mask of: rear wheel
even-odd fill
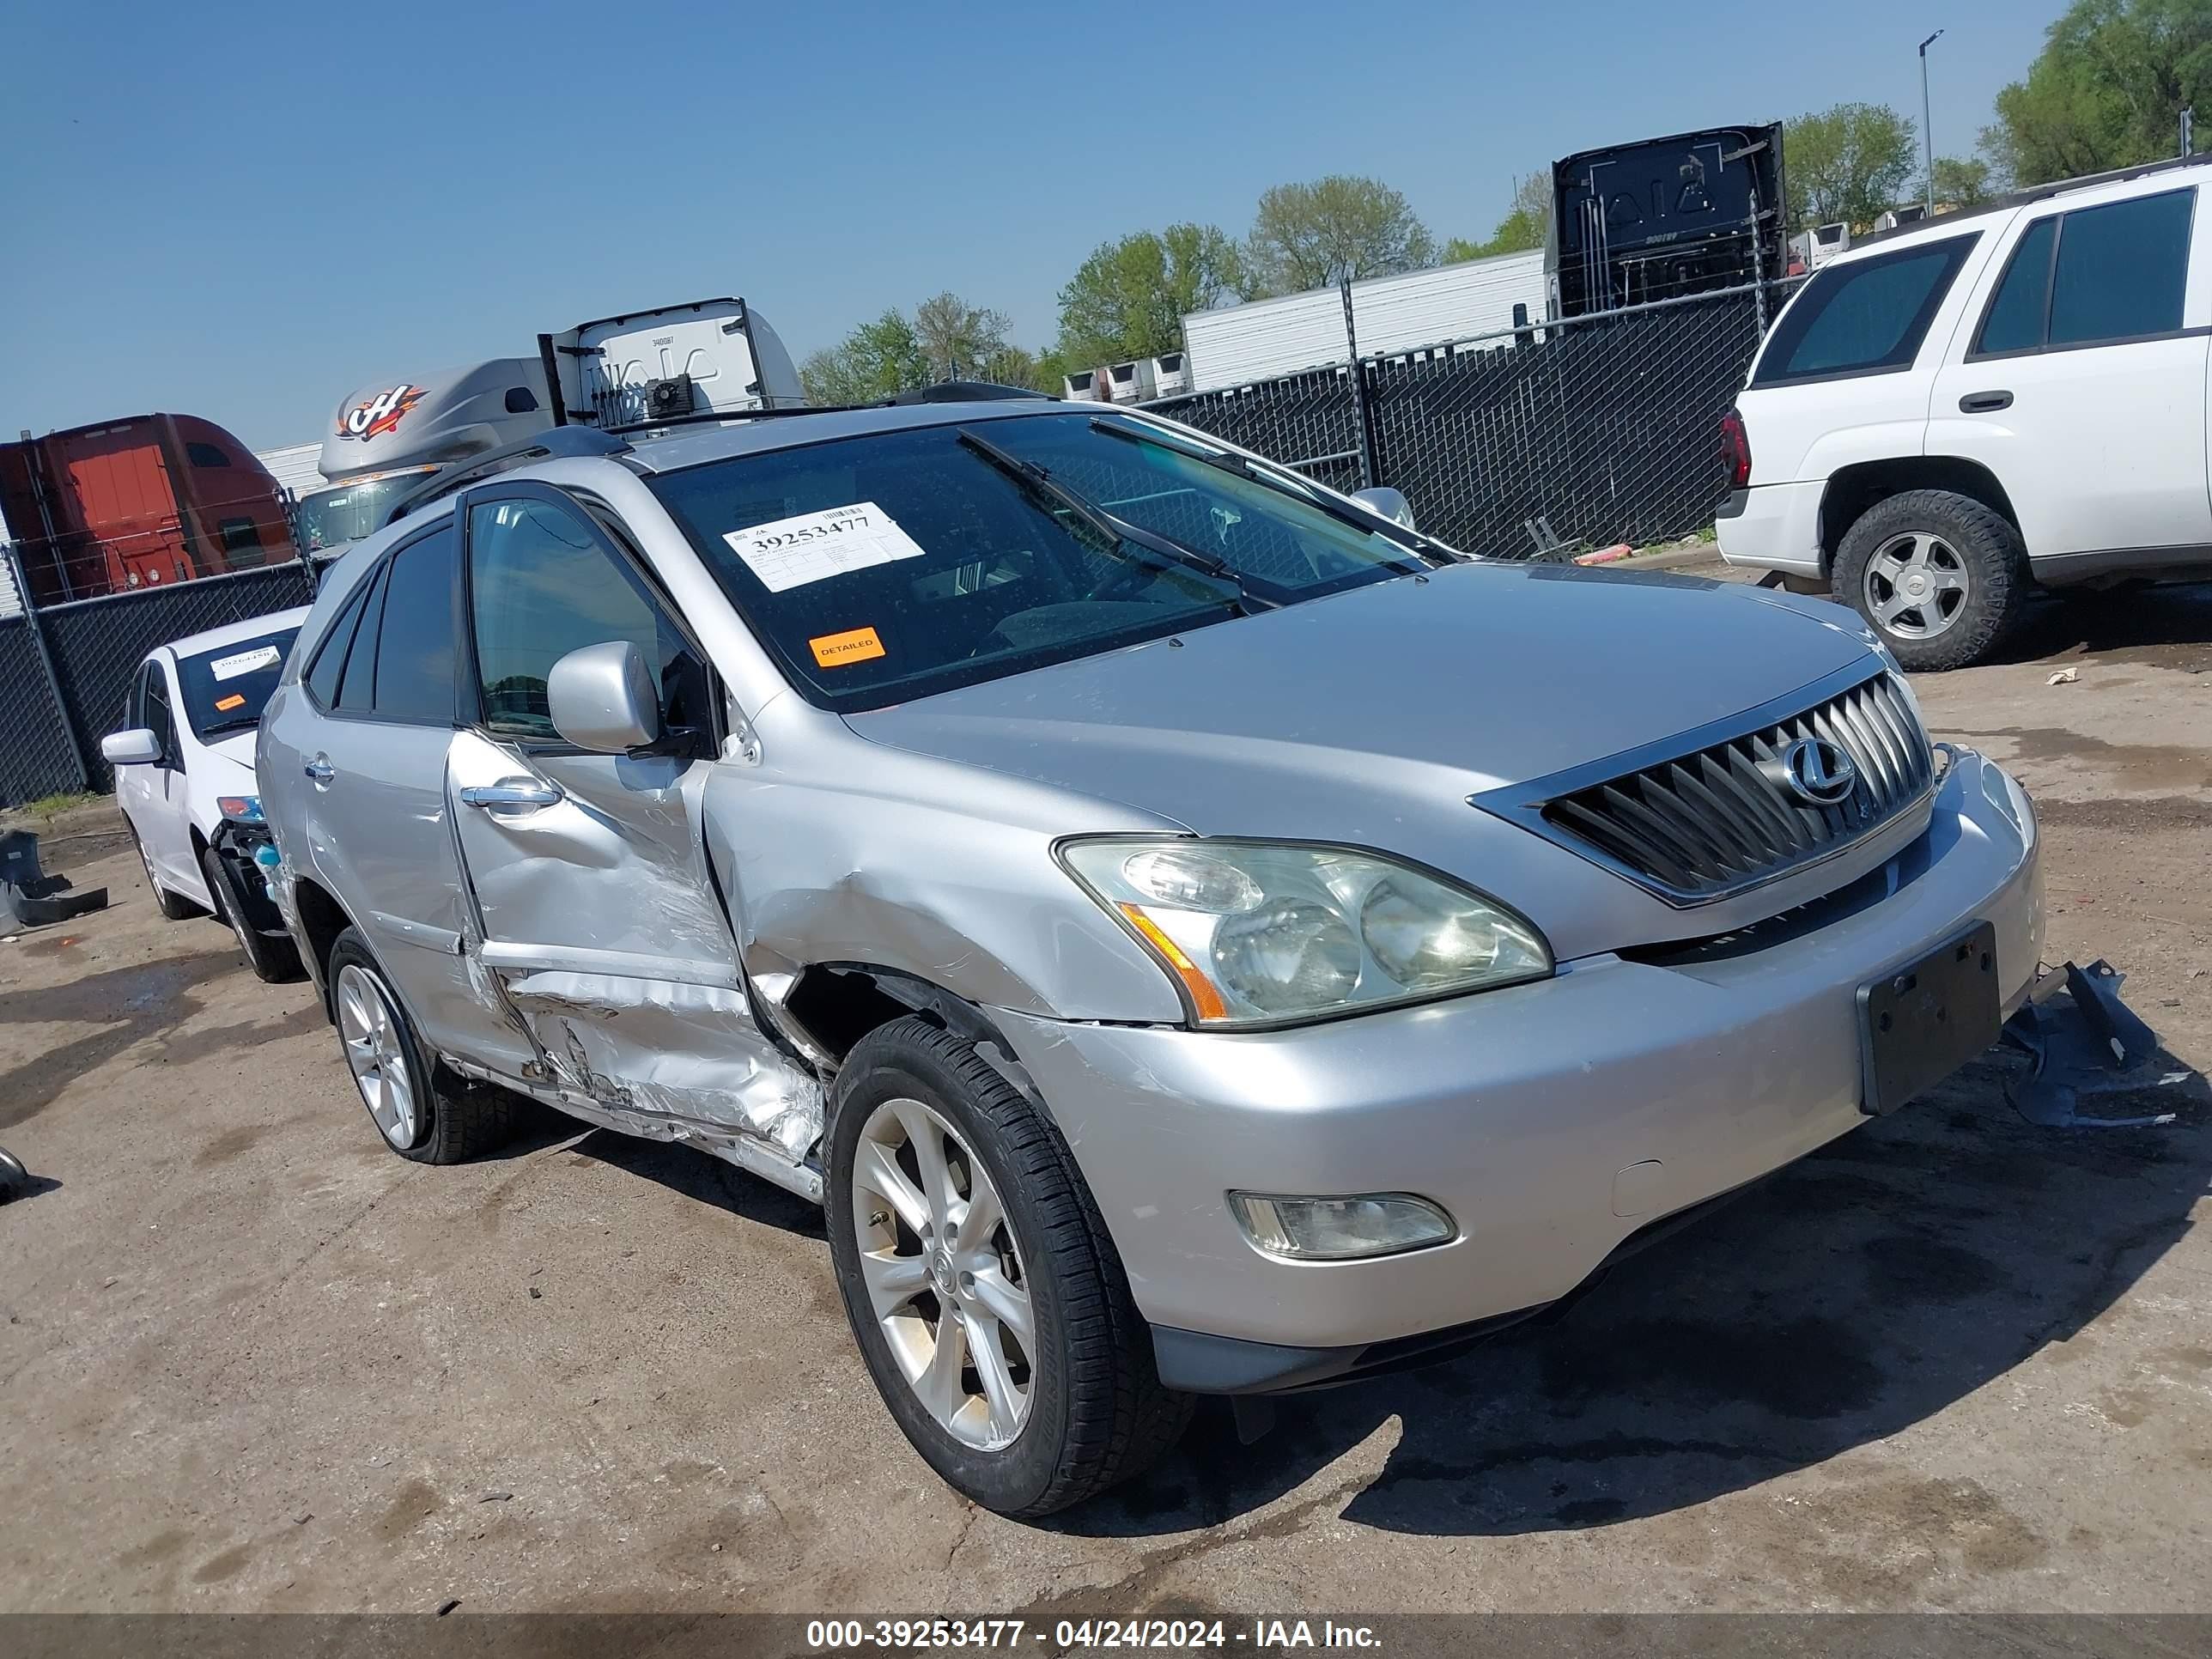
[[[401,1156],[415,1162],[441,1164],[463,1162],[495,1150],[517,1138],[532,1110],[531,1103],[502,1090],[455,1082],[445,1085],[424,1053],[404,1006],[357,928],[347,927],[331,948],[328,969],[332,1013],[359,1097],[386,1144]]]
[[[866,1363],[895,1421],[941,1478],[978,1504],[1012,1516],[1039,1516],[1081,1501],[1149,1466],[1182,1432],[1191,1401],[1159,1383],[1147,1328],[1134,1306],[1111,1241],[1056,1132],[968,1042],[916,1018],[884,1026],[858,1043],[840,1074],[829,1143],[828,1226],[841,1292]]]
[[[1854,523],[1841,542],[1832,575],[1834,596],[1858,611],[1905,668],[1940,672],[1983,660],[2009,631],[2032,586],[2023,544],[2011,523],[1979,501],[1948,490],[1909,490],[1876,503]]]
[[[201,860],[204,874],[215,902],[214,915],[231,927],[256,977],[265,982],[276,983],[299,979],[303,972],[298,953],[289,938],[273,938],[261,933],[248,918],[248,911],[218,853],[211,846],[202,848]]]

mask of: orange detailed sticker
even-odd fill
[[[247,699],[241,694],[232,694],[216,701],[214,706],[217,712],[226,712],[243,706]]]
[[[887,653],[874,628],[870,626],[810,639],[809,644],[818,666],[831,668],[883,657]]]

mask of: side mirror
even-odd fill
[[[620,754],[655,743],[661,734],[660,708],[651,672],[635,644],[624,641],[611,641],[572,651],[556,661],[548,677],[547,693],[550,719],[562,739],[591,752]]]
[[[101,756],[112,766],[157,763],[162,758],[161,747],[154,732],[145,728],[130,728],[106,735],[101,741]]]
[[[1385,486],[1364,489],[1352,492],[1352,498],[1378,515],[1391,521],[1409,531],[1415,529],[1413,513],[1403,492],[1393,488]]]

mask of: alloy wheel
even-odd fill
[[[387,1141],[398,1150],[412,1147],[419,1133],[416,1104],[397,1012],[381,983],[357,963],[348,963],[341,969],[335,987],[340,1034],[346,1058],[365,1105]]]
[[[1020,1247],[999,1194],[982,1164],[957,1131],[922,1102],[902,1097],[878,1104],[863,1127],[853,1164],[852,1195],[860,1269],[873,1312],[901,1374],[938,1425],[966,1445],[996,1451],[1013,1443],[1029,1418],[1036,1378],[1036,1327]]]
[[[1970,580],[1966,565],[1956,550],[1941,537],[1923,532],[1911,532],[1892,538],[1877,549],[1868,562],[1862,586],[1866,609],[1887,630],[1904,638],[1929,639],[1946,632],[1966,610]]]

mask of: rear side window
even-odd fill
[[[449,525],[400,549],[391,559],[376,647],[373,708],[380,716],[422,724],[451,725],[455,709],[453,600],[455,576],[456,537]]]
[[[1976,356],[2077,346],[2171,334],[2181,329],[2196,191],[2186,189],[2054,215],[2034,222],[2022,236],[1992,301],[1974,346]]]
[[[374,576],[359,585],[327,633],[303,680],[318,704],[326,709],[336,706],[340,681],[367,598],[376,588],[377,578]]]
[[[1781,319],[1759,361],[1753,385],[1905,369],[1909,367],[1976,236],[1966,234],[1827,268],[1813,278],[1806,291]]]
[[[2053,346],[2170,332],[2180,329],[2195,191],[2185,190],[2071,212],[2062,222],[2053,274],[2048,342]]]
[[[390,563],[387,560],[374,575],[362,620],[349,653],[334,707],[348,713],[363,714],[372,712],[374,685],[374,659]]]

